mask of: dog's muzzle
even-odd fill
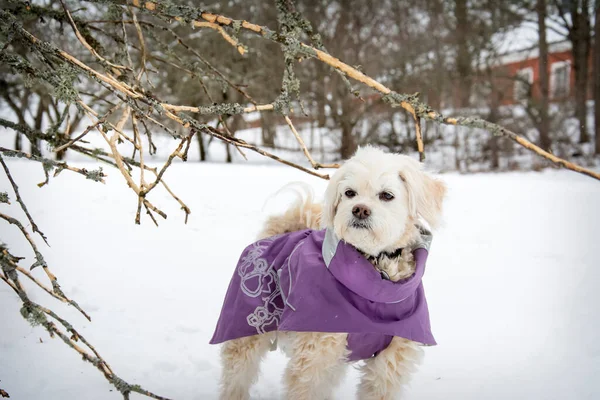
[[[368,219],[361,219],[353,218],[353,219],[349,225],[354,228],[361,229],[370,229],[371,227],[370,220]]]

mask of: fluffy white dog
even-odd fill
[[[266,223],[260,238],[311,228],[332,230],[336,236],[360,251],[381,273],[394,282],[411,276],[415,270],[411,250],[421,238],[419,225],[424,221],[432,228],[436,227],[441,216],[443,199],[446,191],[445,184],[424,172],[419,162],[407,156],[387,153],[372,147],[362,148],[334,174],[326,190],[323,205],[314,203],[311,196],[293,206],[284,215],[271,217]],[[222,347],[221,400],[249,399],[249,388],[258,378],[260,360],[276,342],[291,358],[284,372],[285,398],[296,400],[317,400],[331,398],[332,392],[343,377],[349,352],[346,333],[298,332],[270,332],[226,341]],[[358,399],[395,399],[422,358],[421,344],[399,337],[393,337],[388,346],[374,357],[367,359],[360,367],[362,376],[358,389]]]

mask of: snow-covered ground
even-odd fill
[[[170,216],[157,229],[147,217],[139,227],[133,224],[137,200],[116,170],[109,168],[106,186],[66,171],[42,189],[35,184],[44,180],[40,165],[12,160],[9,164],[36,223],[49,239],[50,249],[36,239],[65,292],[92,315],[91,324],[73,310],[29,285],[31,297],[68,318],[97,349],[121,378],[173,399],[215,399],[219,373],[218,348],[209,344],[226,288],[241,249],[252,241],[265,215],[284,206],[285,195],[265,203],[269,195],[291,180],[309,182],[321,194],[326,183],[289,168],[265,165],[176,163],[165,175],[172,188],[193,210],[186,226],[177,204],[164,192],[158,191],[150,198]],[[406,394],[406,399],[600,399],[600,254],[600,183],[568,171],[548,171],[540,173],[483,174],[466,176],[449,174],[443,176],[449,187],[445,225],[435,236],[425,279],[434,335],[440,345],[426,349],[426,359]],[[106,382],[103,376],[58,339],[51,339],[41,327],[32,328],[19,314],[20,303],[10,288],[0,283],[0,386],[16,400],[120,399],[120,395]],[[280,377],[286,358],[275,351],[267,359],[259,382],[252,392],[254,399],[280,399]],[[2,224],[2,239],[16,256],[32,254],[15,227]],[[357,371],[350,367],[348,376],[336,393],[336,399],[352,399],[357,378]],[[9,192],[13,205],[0,204],[0,212],[22,217],[5,177],[0,173],[0,190]],[[44,281],[43,271],[36,269],[33,273]]]

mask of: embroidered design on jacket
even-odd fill
[[[279,235],[253,243],[253,247],[241,261],[238,271],[241,281],[240,287],[242,292],[247,296],[252,298],[261,297],[263,304],[259,306],[250,314],[246,318],[248,324],[256,329],[259,334],[265,333],[279,326],[279,324],[283,310],[283,301],[279,285],[277,273],[273,265],[268,262],[263,256],[265,251]]]

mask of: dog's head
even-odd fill
[[[446,190],[445,184],[423,172],[421,163],[410,157],[397,154],[387,153],[372,147],[365,147],[358,150],[332,177],[326,190],[322,218],[323,227],[332,228],[338,237],[370,255],[376,255],[384,251],[394,250],[407,231],[421,218],[427,222],[431,228],[435,228],[441,216],[442,203]]]

